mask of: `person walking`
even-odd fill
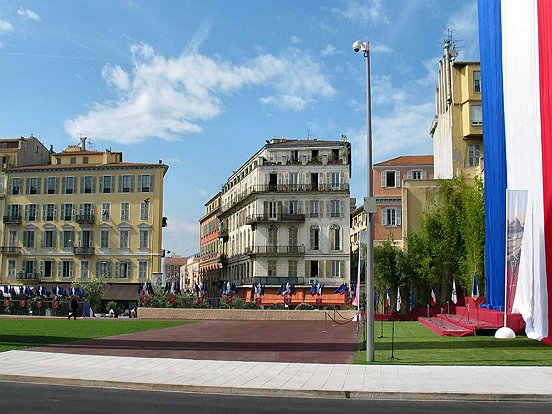
[[[71,311],[69,314],[68,319],[72,319],[71,318],[72,315],[75,321],[77,317],[78,306],[78,303],[76,298],[74,295],[71,299],[70,303],[70,307]]]

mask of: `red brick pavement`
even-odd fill
[[[200,359],[280,362],[329,363],[340,363],[349,364],[353,362],[358,340],[356,336],[356,323],[337,323],[330,321],[224,321],[204,320],[191,324],[157,330],[61,344],[32,349],[36,351],[59,352],[81,354],[142,357]]]

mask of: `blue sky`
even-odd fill
[[[476,0],[350,0],[311,1],[307,0],[204,0],[200,1],[76,0],[32,1],[0,0],[0,138],[34,135],[58,152],[86,135],[96,150],[112,149],[123,152],[125,161],[157,163],[160,159],[170,167],[165,179],[165,214],[169,224],[164,233],[164,248],[185,256],[199,251],[199,219],[204,213],[204,203],[217,193],[230,175],[271,137],[335,140],[345,133],[353,145],[352,197],[365,197],[366,179],[365,59],[350,48],[355,39],[372,42],[371,62],[374,163],[402,155],[432,154],[432,142],[427,132],[433,116],[437,66],[447,29],[452,29],[460,51],[459,60],[479,60]]]

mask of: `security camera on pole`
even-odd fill
[[[371,297],[374,289],[374,269],[373,232],[373,228],[372,224],[373,216],[376,212],[376,204],[372,189],[372,138],[371,115],[370,63],[370,43],[356,40],[352,46],[354,52],[362,51],[366,61],[366,89],[367,111],[367,196],[364,202],[364,208],[367,219],[367,243],[366,266],[366,362],[372,362],[375,360],[374,327],[374,302]]]

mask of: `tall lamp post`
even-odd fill
[[[366,89],[367,111],[367,196],[364,201],[364,206],[367,222],[367,248],[365,272],[366,284],[366,362],[375,362],[374,341],[374,315],[375,309],[373,291],[374,293],[374,262],[373,239],[373,229],[372,222],[373,216],[376,212],[376,204],[373,196],[372,183],[372,138],[371,115],[371,99],[370,76],[370,43],[357,40],[352,46],[354,52],[362,51],[366,61]]]

